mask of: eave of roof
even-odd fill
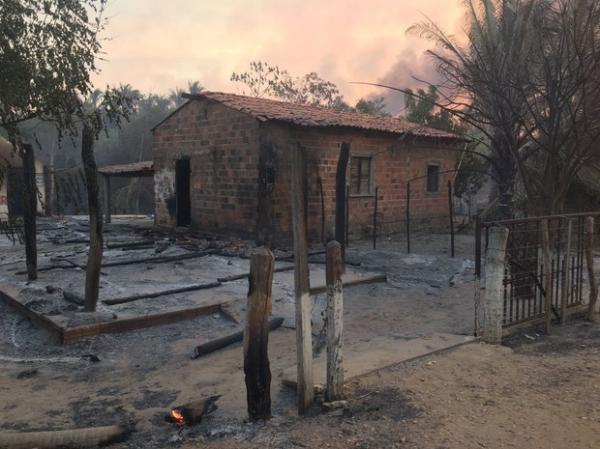
[[[369,114],[351,111],[340,111],[318,106],[296,104],[282,101],[217,92],[202,92],[198,94],[183,94],[189,101],[174,111],[152,129],[153,131],[184,107],[192,101],[205,99],[222,104],[227,107],[249,115],[262,122],[271,121],[284,122],[306,127],[337,127],[358,129],[433,139],[446,139],[458,141],[468,141],[463,137],[454,134],[410,122],[402,118],[376,116]]]

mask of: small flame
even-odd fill
[[[177,409],[173,409],[170,413],[171,416],[176,423],[183,425],[185,424],[185,420],[182,413]]]

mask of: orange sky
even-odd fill
[[[406,29],[425,15],[433,19],[446,30],[458,31],[462,14],[459,0],[166,0],[112,0],[108,8],[109,24],[104,36],[110,39],[104,43],[106,61],[101,64],[102,72],[94,79],[97,85],[128,83],[143,91],[166,92],[176,86],[184,87],[188,80],[198,80],[206,89],[237,92],[240,88],[229,80],[232,71],[244,71],[250,61],[260,59],[287,69],[293,76],[316,71],[320,76],[336,84],[349,102],[373,93],[373,88],[351,85],[351,81],[384,81],[405,87],[412,84],[411,75],[434,76],[423,53],[429,43],[417,37],[405,35]],[[392,98],[388,101],[400,104],[400,98]]]

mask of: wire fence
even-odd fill
[[[346,199],[346,243],[350,243],[353,238],[363,239],[367,238],[372,240],[372,246],[375,250],[382,237],[392,236],[404,240],[407,254],[413,252],[416,240],[425,235],[442,234],[448,234],[448,248],[451,256],[455,257],[455,235],[470,225],[472,221],[470,216],[455,213],[461,200],[454,196],[452,182],[448,181],[446,186],[435,195],[426,196],[421,193],[411,192],[411,182],[407,183],[404,198],[398,198],[397,193],[391,194],[379,187],[375,187],[373,196],[367,199],[363,198],[356,198],[363,203],[367,203],[369,208],[368,213],[370,220],[365,220],[365,204],[355,208],[355,201],[347,192]]]

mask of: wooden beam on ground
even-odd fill
[[[102,303],[109,305],[117,305],[137,301],[143,299],[153,298],[187,292],[215,288],[221,286],[221,282],[216,281],[207,283],[196,284],[154,292],[152,292],[129,296],[125,297],[102,300]]]
[[[341,275],[342,275],[341,246],[339,242],[333,241],[327,245],[326,270],[327,296],[327,361],[326,384],[325,399],[329,402],[342,399],[343,397],[344,374],[343,363],[343,291]]]
[[[36,326],[43,329],[51,334],[52,337],[56,339],[56,341],[62,341],[62,333],[63,329],[60,326],[50,319],[32,310],[17,299],[20,293],[18,290],[8,285],[2,285],[0,288],[0,299],[8,305],[26,317]]]
[[[270,395],[271,377],[270,365],[268,355],[268,348],[269,326],[268,318],[272,310],[272,286],[274,262],[274,257],[271,251],[263,247],[258,249],[252,254],[250,268],[249,289],[247,299],[246,319],[243,340],[245,382],[247,395],[247,408],[249,417],[252,421],[269,419],[271,415],[271,399]]]
[[[192,354],[191,359],[196,359],[202,357],[218,350],[222,349],[235,343],[241,342],[243,341],[244,331],[240,331],[202,344],[195,347]],[[272,318],[268,323],[269,329],[270,331],[275,330],[283,324],[285,318]]]
[[[119,425],[90,428],[84,428],[69,430],[43,431],[33,432],[0,432],[0,446],[4,449],[54,449],[58,448],[71,449],[86,447],[95,447],[123,441],[129,435],[130,431],[127,427]]]
[[[154,263],[156,264],[174,262],[203,257],[209,255],[215,254],[217,250],[208,250],[193,253],[170,256],[150,257],[145,258],[124,260],[120,261],[108,262],[102,264],[102,268],[121,266],[145,263]],[[54,265],[52,266],[39,268],[38,271],[49,271],[55,269],[60,269],[81,268],[80,265],[66,259],[63,259],[72,266],[60,266]],[[28,273],[25,271],[17,271],[15,274],[19,275]]]
[[[128,318],[119,318],[112,321],[91,324],[62,329],[62,343],[68,343],[86,337],[110,333],[118,333],[162,325],[171,324],[177,322],[196,318],[196,317],[220,312],[220,304],[216,303],[189,308],[185,308],[167,312],[146,315]]]
[[[376,274],[378,275],[369,276],[364,278],[347,281],[342,283],[344,288],[362,285],[377,283],[383,283],[387,282],[387,274]],[[314,296],[315,295],[327,292],[327,285],[322,286],[317,286],[310,289],[310,294]]]
[[[314,391],[312,365],[312,340],[311,317],[312,307],[310,293],[307,253],[306,217],[304,207],[305,203],[302,174],[304,163],[303,149],[299,145],[290,150],[291,164],[291,194],[293,235],[294,239],[295,271],[294,279],[296,308],[296,341],[298,386],[297,391],[297,405],[299,414],[304,414],[312,405],[314,398]]]
[[[250,275],[250,273],[242,273],[240,274],[227,276],[216,278],[220,282],[229,282],[242,279],[248,278]],[[274,269],[274,273],[290,271],[294,270],[294,265],[290,265],[290,266],[281,267]]]

